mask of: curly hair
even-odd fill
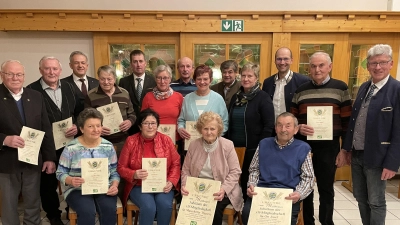
[[[198,119],[196,125],[196,129],[200,134],[204,126],[206,126],[206,125],[214,120],[218,123],[218,127],[217,125],[218,131],[218,136],[222,136],[221,135],[223,131],[224,127],[221,116],[218,114],[210,111],[208,112],[203,112]]]

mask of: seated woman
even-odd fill
[[[128,198],[140,208],[139,224],[144,225],[152,225],[156,214],[157,214],[157,220],[159,225],[168,225],[170,221],[174,196],[173,187],[177,188],[177,186],[180,176],[180,158],[174,144],[171,139],[167,136],[156,131],[159,124],[159,116],[153,109],[145,109],[138,115],[138,121],[141,132],[128,137],[122,150],[118,164],[118,171],[126,182],[123,199],[126,204]],[[141,188],[141,181],[147,178],[148,174],[146,170],[142,169],[142,158],[167,158],[167,181],[162,193],[142,193]]]
[[[200,115],[196,125],[198,132],[202,134],[202,138],[195,140],[191,143],[182,168],[181,183],[181,191],[182,195],[186,195],[191,194],[185,189],[186,181],[188,176],[221,181],[221,186],[220,191],[214,194],[216,200],[218,200],[213,221],[213,225],[222,225],[223,211],[228,204],[232,204],[236,211],[240,211],[243,204],[242,192],[238,182],[241,172],[239,161],[232,141],[226,139],[221,136],[223,129],[223,123],[221,117],[217,114],[213,112],[205,112]]]
[[[117,172],[117,157],[112,143],[100,137],[102,129],[102,123],[103,117],[101,113],[95,109],[91,108],[85,108],[79,115],[77,119],[77,123],[82,135],[68,143],[61,155],[58,168],[56,172],[57,179],[66,186],[64,197],[68,205],[75,210],[78,216],[77,222],[80,224],[95,225],[96,210],[98,212],[100,224],[105,225],[115,225],[116,221],[116,207],[118,188],[120,178]],[[81,190],[81,184],[85,182],[81,175],[81,164],[80,162],[82,158],[108,158],[109,178],[109,188],[107,194],[86,195],[82,195]]]

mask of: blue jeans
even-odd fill
[[[174,193],[172,190],[168,193],[142,193],[141,186],[135,186],[131,191],[129,197],[132,202],[139,207],[140,211],[139,220],[139,225],[153,225],[153,222],[157,211],[157,225],[169,225],[171,217]]]
[[[91,225],[95,225],[96,209],[99,215],[99,221],[101,225],[116,225],[116,208],[117,196],[109,196],[105,194],[91,195],[82,195],[80,190],[75,190],[70,192],[66,199],[67,204],[76,211],[78,217],[77,222],[78,224]]]
[[[352,160],[351,164],[353,185],[353,194],[356,199],[358,203],[360,214],[362,221],[363,225],[385,225],[386,209],[386,202],[385,197],[386,181],[381,180],[383,168],[369,168],[364,165],[364,151],[352,150]]]

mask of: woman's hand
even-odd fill
[[[81,186],[82,184],[83,182],[84,184],[84,179],[80,177],[70,177],[72,176],[66,178],[69,180],[66,180],[66,182],[67,184],[72,186],[76,188]]]
[[[106,194],[110,196],[114,196],[118,194],[118,187],[114,185],[111,185],[108,190]]]
[[[187,196],[189,193],[185,187],[186,186],[181,186],[181,193],[183,196]]]
[[[147,170],[143,169],[139,169],[138,171],[137,169],[134,175],[134,179],[140,179],[145,180],[147,178],[148,174]]]
[[[214,197],[215,195],[214,200],[222,201],[224,197],[225,193],[224,189],[221,187],[219,192],[213,194]]]
[[[186,130],[185,128],[180,128],[179,127],[178,132],[183,139],[190,139],[190,135]]]
[[[111,131],[108,127],[103,126],[102,128],[101,135],[102,136],[106,136],[110,135]]]
[[[173,184],[169,181],[167,181],[167,183],[165,187],[163,189],[164,193],[168,193],[172,190],[173,186]]]

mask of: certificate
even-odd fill
[[[217,202],[214,198],[213,194],[220,190],[221,182],[213,180],[190,177],[187,177],[186,188],[189,193],[187,196],[183,196],[179,211],[177,220],[175,225],[187,225],[191,224],[204,225],[212,225],[216,206]]]
[[[282,225],[291,225],[292,209],[292,200],[287,200],[284,198],[294,191],[292,189],[272,188],[267,188],[255,187],[254,191],[258,193],[252,197],[252,201],[251,208],[249,216],[248,224],[259,224]]]
[[[166,158],[142,158],[142,169],[146,169],[148,173],[148,175],[146,179],[142,180],[142,193],[152,193],[163,192],[163,188],[166,186],[167,178],[167,163]]]
[[[120,132],[119,126],[123,121],[122,115],[117,102],[115,102],[104,106],[98,107],[97,110],[101,112],[103,116],[103,126],[109,128],[110,130],[110,135],[116,133]]]
[[[18,160],[24,162],[35,165],[38,165],[38,157],[42,141],[44,137],[45,133],[45,132],[31,128],[24,126],[23,125],[20,135],[21,138],[24,139],[25,145],[23,148],[18,148]]]
[[[176,125],[174,124],[160,124],[158,128],[158,132],[159,132],[168,136],[172,139],[173,144],[175,144],[176,140]]]
[[[54,141],[55,145],[55,149],[57,150],[66,146],[66,144],[72,140],[73,140],[74,137],[68,137],[70,138],[65,137],[65,131],[73,126],[72,119],[72,117],[70,117],[70,118],[56,122],[52,123],[53,133]]]
[[[82,191],[82,195],[97,194],[103,194],[108,192],[109,186],[109,179],[108,162],[108,158],[81,158],[81,177],[85,180],[81,187]]]
[[[311,136],[307,136],[307,140],[333,140],[333,107],[331,106],[308,106],[307,109],[307,125],[308,125],[314,128],[314,134]]]
[[[184,150],[188,150],[189,146],[192,141],[197,139],[203,136],[197,131],[196,126],[197,121],[186,121],[186,130],[190,135],[191,136],[190,139],[185,139],[184,142]]]

